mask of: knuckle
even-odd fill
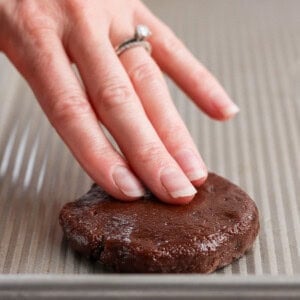
[[[86,146],[89,150],[89,152],[90,158],[89,156],[90,161],[99,161],[103,166],[105,165],[110,166],[116,164],[120,162],[118,157],[117,156],[117,155],[112,148],[104,144],[100,144],[100,146],[98,140],[96,143],[93,139],[89,145],[87,142]],[[103,167],[102,172],[106,172],[105,167],[104,169]]]
[[[66,14],[72,25],[68,30],[68,33],[73,42],[81,42],[76,40],[79,38],[77,37],[82,35],[91,38],[95,33],[95,23],[99,22],[99,18],[101,18],[101,23],[103,26],[108,24],[109,15],[109,11],[94,10],[94,5],[87,5],[87,0],[69,0],[65,2],[66,8]]]
[[[116,83],[114,82],[115,83],[110,83],[105,85],[98,93],[97,99],[99,104],[100,110],[101,111],[106,112],[117,109],[132,102],[133,94],[133,92],[130,87],[125,84]]]
[[[67,94],[63,93],[56,97],[57,100],[51,101],[48,108],[48,112],[49,116],[53,123],[58,124],[65,124],[71,122],[75,118],[77,119],[82,116],[91,113],[91,106],[81,94]]]
[[[132,69],[129,73],[129,75],[134,82],[152,81],[156,79],[158,77],[158,73],[156,69],[148,63],[142,63]]]
[[[215,89],[215,85],[216,81],[212,74],[204,67],[202,66],[195,68],[195,70],[189,74],[188,78],[187,78],[191,85],[192,86],[196,86],[200,84],[198,83],[201,83],[202,89],[206,92],[208,93],[213,91]]]
[[[0,25],[0,28],[5,30],[8,39],[12,39],[18,45],[22,44],[23,47],[28,45],[36,47],[41,43],[41,40],[46,40],[48,33],[58,33],[59,24],[58,17],[54,18],[49,9],[45,9],[49,6],[43,4],[38,1],[23,0],[21,1],[15,1],[7,2],[1,11],[0,22],[1,23],[1,18],[4,23]],[[4,30],[0,30],[2,35],[3,31]]]
[[[162,162],[162,158],[166,156],[164,155],[163,151],[163,148],[158,144],[154,142],[143,145],[141,148],[140,148],[137,155],[139,160],[141,163],[142,164],[152,163],[154,161],[160,164],[160,159]]]
[[[54,20],[49,12],[46,11],[41,4],[35,1],[30,1],[26,0],[24,1],[19,1],[16,12],[16,19],[21,24],[19,24],[29,36],[33,38],[43,36],[47,32],[54,32],[57,28],[57,20]]]
[[[202,66],[200,67],[196,67],[194,71],[190,73],[191,80],[198,80],[199,83],[199,79],[205,80],[206,79],[212,79],[212,77],[206,69]]]
[[[116,154],[109,146],[103,145],[101,146],[96,148],[97,150],[96,154],[95,152],[95,156],[96,156],[102,160],[102,161],[107,163],[107,164],[111,165],[115,163],[116,163],[117,157],[116,159]]]
[[[72,0],[70,1],[66,1],[65,4],[69,13],[74,17],[79,18],[83,18],[85,14],[89,7],[90,6],[86,5],[86,1],[84,0]]]
[[[202,71],[197,68],[197,69],[192,72],[190,72],[187,79],[188,79],[188,82],[190,82],[191,86],[197,86],[197,83],[199,86],[199,81],[202,80],[203,80],[203,75],[204,75]]]
[[[172,125],[168,124],[168,126],[161,129],[160,134],[160,138],[167,144],[172,144],[174,145],[177,140],[180,147],[181,145],[183,143],[181,142],[186,140],[187,132],[183,126],[182,124],[176,124]]]

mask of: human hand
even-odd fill
[[[122,200],[132,200],[142,196],[144,192],[143,185],[147,186],[161,200],[171,203],[187,203],[192,199],[196,191],[194,187],[203,184],[207,175],[207,170],[192,140],[171,99],[160,69],[167,73],[193,100],[205,113],[218,120],[228,119],[238,112],[238,108],[234,105],[216,80],[192,55],[175,36],[170,29],[154,16],[141,2],[134,0],[54,0],[50,1],[30,0],[8,0],[0,2],[0,47],[28,81],[50,121],[82,166],[93,179],[110,194]],[[114,47],[131,37],[137,24],[146,24],[154,34],[148,39],[152,46],[152,57],[141,47],[129,49],[118,57],[115,52]],[[106,127],[115,139],[124,156],[120,155],[111,145],[99,125],[99,121]],[[77,65],[82,79],[82,84],[77,78],[71,66],[72,62]]]

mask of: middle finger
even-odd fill
[[[207,170],[186,127],[179,114],[171,98],[165,81],[159,68],[153,60],[145,51],[142,47],[131,49],[123,53],[120,57],[130,77],[135,89],[141,100],[148,116],[150,120],[167,149],[181,167],[187,176],[194,184],[199,185],[204,181],[207,176]]]

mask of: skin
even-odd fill
[[[29,83],[46,115],[75,157],[90,176],[111,195],[119,199],[128,201],[137,199],[144,195],[144,185],[163,201],[176,204],[183,204],[191,201],[196,191],[194,187],[202,184],[207,176],[207,169],[184,123],[180,117],[172,101],[162,74],[161,70],[170,76],[201,110],[216,120],[227,120],[238,112],[238,108],[230,99],[219,83],[185,47],[169,28],[153,15],[141,2],[134,0],[54,0],[50,1],[32,0],[0,0],[0,50],[4,52]],[[136,24],[145,24],[151,29],[152,35],[148,40],[151,44],[153,49],[151,57],[141,46],[126,51],[118,57],[113,49],[125,40],[133,36]],[[100,127],[99,122],[105,126],[114,138],[123,154],[115,150]],[[72,64],[76,64],[81,78],[75,75]]]

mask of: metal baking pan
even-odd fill
[[[212,275],[139,275],[105,274],[102,270],[71,250],[63,239],[57,216],[62,205],[86,192],[91,182],[70,154],[42,113],[29,88],[4,56],[0,55],[0,258],[0,298],[56,299],[63,298],[75,299],[90,298],[106,299],[135,298],[185,298],[230,299],[277,298],[284,299],[300,297],[300,155],[300,115],[299,86],[300,66],[300,1],[261,0],[247,1],[238,0],[214,1],[179,1],[158,0],[146,2],[184,41],[195,55],[215,74],[241,109],[241,113],[233,120],[223,124],[213,121],[206,117],[169,81],[170,90],[175,102],[210,170],[226,177],[242,187],[256,202],[260,211],[261,230],[254,247],[245,257]]]

